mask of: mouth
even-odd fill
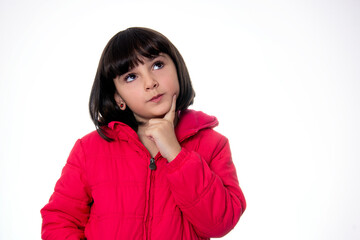
[[[150,99],[149,102],[159,102],[164,94],[159,94],[155,96]]]

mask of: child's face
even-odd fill
[[[171,58],[166,54],[160,54],[159,56],[153,59],[145,58],[140,58],[143,62],[128,72],[115,78],[114,83],[117,91],[115,94],[115,101],[120,105],[121,102],[125,102],[126,106],[130,108],[133,112],[137,121],[145,122],[152,118],[162,117],[170,110],[172,99],[174,95],[178,96],[179,92],[179,86],[176,68]]]

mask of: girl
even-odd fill
[[[42,239],[128,239],[206,239],[223,236],[233,229],[246,207],[244,196],[239,186],[235,168],[231,156],[228,140],[212,129],[219,124],[216,118],[197,111],[186,109],[192,104],[195,95],[184,60],[173,44],[163,35],[153,30],[144,28],[130,28],[116,34],[108,43],[102,54],[91,92],[89,104],[90,113],[97,130],[78,140],[72,150],[48,204],[41,211],[43,220],[42,227]]]

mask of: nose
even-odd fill
[[[159,84],[153,76],[149,75],[146,77],[145,84],[145,89],[147,90],[151,90],[159,86]]]

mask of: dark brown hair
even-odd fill
[[[194,101],[195,93],[192,87],[191,80],[185,63],[181,55],[174,45],[162,34],[151,29],[145,28],[133,27],[122,31],[113,36],[107,44],[102,53],[90,95],[89,108],[91,117],[100,136],[110,142],[112,139],[106,135],[102,127],[107,125],[110,121],[119,121],[128,125],[137,132],[138,124],[130,108],[126,108],[123,112],[118,106],[115,101],[114,96],[116,90],[113,79],[127,72],[141,62],[140,57],[153,58],[159,56],[160,53],[164,53],[170,56],[176,67],[180,89],[176,104],[176,110],[183,110],[188,108]]]

